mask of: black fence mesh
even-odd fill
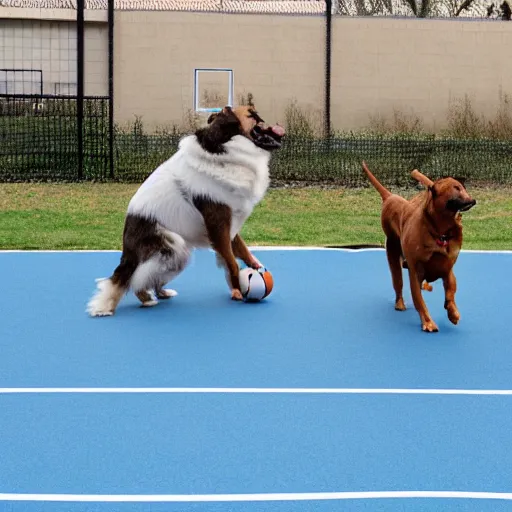
[[[271,160],[271,177],[275,183],[297,182],[302,183],[329,183],[351,187],[367,186],[368,182],[362,171],[361,163],[364,159],[387,186],[408,186],[414,183],[409,176],[411,170],[417,168],[432,178],[450,175],[464,178],[473,185],[512,184],[512,142],[473,140],[427,140],[371,138],[354,135],[353,136],[318,139],[288,137],[282,148],[274,153]],[[141,181],[161,163],[176,151],[180,135],[162,136],[118,133],[115,140],[116,168],[116,179],[123,181]]]
[[[0,181],[23,181],[34,180],[49,181],[68,180],[73,181],[78,179],[78,139],[76,106],[77,96],[57,97],[42,95],[0,95]],[[85,97],[84,102],[83,136],[84,148],[84,179],[105,179],[108,175],[108,98],[100,97]]]
[[[512,184],[512,141],[440,139],[417,135],[394,137],[355,134],[332,137],[298,137],[292,133],[288,136],[281,149],[274,153],[271,162],[271,176],[274,183],[296,182],[300,184],[329,183],[348,187],[368,186],[367,181],[361,170],[361,161],[365,160],[387,186],[407,186],[413,183],[408,172],[416,167],[433,178],[449,175],[463,177],[473,185]],[[14,96],[0,95],[0,181],[79,181],[76,111],[76,97],[26,96]],[[160,164],[174,153],[183,134],[147,134],[137,125],[130,131],[116,130],[114,140],[114,176],[110,176],[109,159],[108,98],[86,97],[84,101],[83,141],[84,152],[83,179],[100,181],[109,180],[132,182],[141,182]]]

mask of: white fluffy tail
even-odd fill
[[[125,291],[125,290],[118,285],[114,284],[111,278],[102,278],[96,279],[97,285],[97,290],[87,305],[86,311],[91,317],[102,316],[112,316],[114,313],[117,306]]]

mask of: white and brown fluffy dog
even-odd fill
[[[165,285],[185,269],[194,248],[214,248],[219,265],[224,267],[233,300],[242,300],[239,281],[239,268],[236,258],[241,259],[248,266],[259,269],[262,265],[250,252],[239,233],[256,204],[265,196],[269,183],[269,163],[271,151],[280,148],[284,130],[281,126],[266,126],[252,105],[234,108],[226,107],[220,113],[210,115],[207,126],[182,139],[177,152],[154,171],[135,193],[128,206],[123,235],[123,247],[120,263],[109,278],[98,280],[98,289],[87,305],[87,312],[92,316],[112,316],[122,297],[131,289],[144,306],[154,306],[158,299],[166,299],[176,295],[175,290],[163,289]]]

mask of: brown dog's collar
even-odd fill
[[[450,240],[455,237],[449,234],[451,229],[445,234],[441,235],[433,233],[429,228],[429,233],[434,239],[436,243],[439,247],[447,247]],[[425,210],[425,215],[431,227],[435,229],[435,224],[431,216],[427,210]]]

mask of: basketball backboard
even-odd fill
[[[233,70],[226,68],[196,68],[194,76],[194,110],[197,112],[208,113],[221,111],[224,106],[233,106]]]

